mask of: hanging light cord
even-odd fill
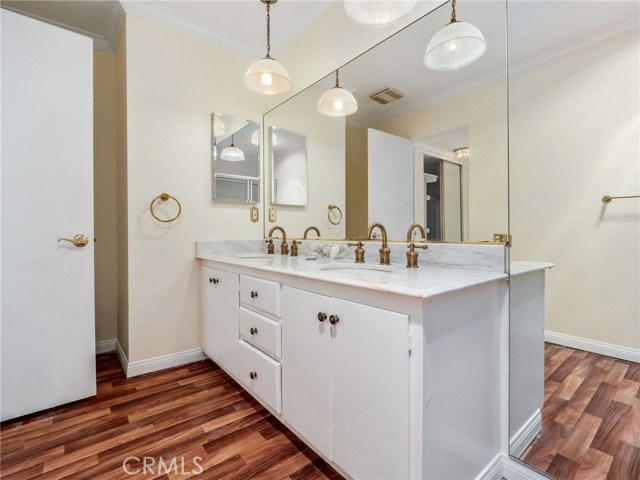
[[[265,58],[271,59],[270,58],[270,10],[271,2],[267,2],[266,6],[267,16],[266,15],[267,21],[267,53]]]
[[[452,0],[451,4],[452,6],[452,12],[451,19],[451,23],[453,23],[457,22],[456,15],[456,0]]]
[[[339,88],[339,70],[336,70],[336,81],[334,89],[335,88]]]

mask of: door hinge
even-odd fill
[[[408,337],[408,351],[411,355],[412,351],[412,334],[413,333],[409,332]]]

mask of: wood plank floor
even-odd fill
[[[526,462],[562,480],[640,480],[640,364],[635,363],[551,344],[545,344],[545,399],[542,415],[542,431],[520,458]]]
[[[216,365],[209,360],[127,380],[115,354],[97,355],[98,396],[33,415],[2,423],[0,434],[0,476],[4,479],[55,479],[188,478],[194,472],[194,478],[257,479],[338,479],[343,478],[288,430]],[[137,457],[126,462],[127,470],[138,474],[129,477],[123,467],[126,457]],[[149,457],[145,473],[144,457]]]

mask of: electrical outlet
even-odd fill
[[[269,222],[274,223],[276,222],[277,215],[276,214],[276,209],[274,208],[269,208],[269,212],[268,210],[269,216]]]
[[[259,221],[259,211],[258,207],[251,207],[250,212],[250,218],[251,222],[256,223]]]

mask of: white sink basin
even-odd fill
[[[319,270],[332,270],[337,271],[341,270],[358,271],[365,271],[388,272],[395,272],[397,269],[397,267],[389,265],[362,264],[354,263],[346,263],[344,264],[332,264],[320,265],[316,267]]]

